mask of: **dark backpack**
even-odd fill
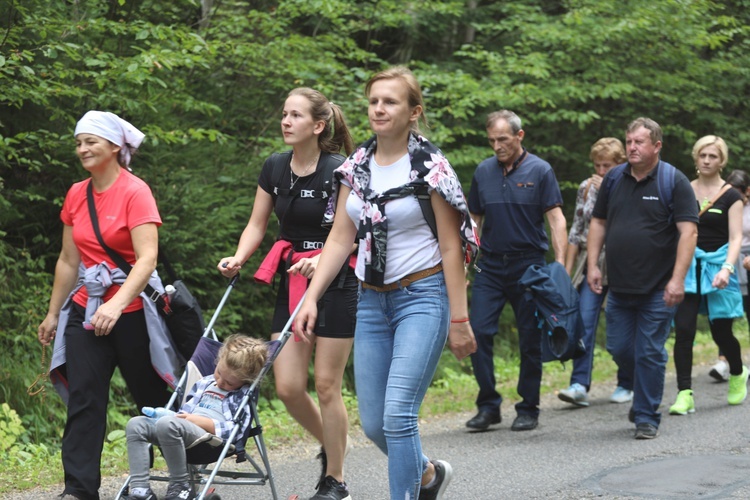
[[[289,151],[281,153],[275,153],[271,155],[267,161],[271,163],[272,167],[271,181],[273,190],[272,195],[275,205],[277,196],[287,200],[287,204],[286,211],[288,211],[295,199],[303,195],[302,190],[296,187],[288,188],[281,187],[281,182],[283,178],[292,152]],[[333,172],[344,161],[344,157],[338,154],[332,153],[322,157],[320,167],[324,173],[319,177],[321,181],[318,189],[310,190],[304,190],[304,197],[311,198],[322,198],[327,200],[331,195]]]
[[[298,188],[281,188],[281,181],[285,173],[285,168],[288,163],[287,157],[291,156],[291,151],[273,154],[268,160],[272,165],[272,176],[273,196],[279,196],[293,199],[299,195],[301,190]],[[344,157],[338,154],[328,154],[322,158],[321,167],[325,173],[321,178],[325,180],[331,180],[334,170],[344,161]],[[331,192],[321,189],[317,189],[306,192],[306,197],[323,198],[328,198]]]
[[[660,200],[669,213],[669,223],[672,223],[674,209],[673,194],[675,183],[675,176],[676,168],[670,164],[659,159],[657,177],[657,188]],[[607,191],[608,199],[612,192],[622,179],[628,163],[624,163],[615,167],[605,175],[604,184]]]
[[[424,185],[415,192],[415,195],[419,204],[424,218],[436,240],[438,235],[435,216],[433,208],[431,204],[431,196],[428,189],[428,185]],[[420,174],[420,178],[425,174]]]

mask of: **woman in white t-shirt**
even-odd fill
[[[464,263],[464,244],[476,245],[475,235],[458,178],[441,151],[419,135],[418,120],[424,120],[424,106],[418,81],[406,67],[395,67],[374,75],[366,85],[369,121],[375,136],[360,146],[334,174],[334,192],[327,216],[332,216],[334,207],[350,217],[336,217],[305,299],[295,322],[295,331],[307,342],[314,334],[317,311],[315,305],[351,251],[353,241],[359,243],[356,273],[360,281],[354,352],[355,379],[362,427],[369,438],[388,456],[391,499],[441,498],[453,472],[448,462],[428,459],[422,452],[417,419],[420,405],[434,375],[445,341],[459,360],[475,351],[476,345],[468,319]],[[418,195],[429,201],[420,206]],[[434,231],[428,221],[434,217]]]

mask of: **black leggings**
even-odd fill
[[[693,357],[693,344],[695,339],[697,319],[701,298],[701,294],[685,294],[685,299],[678,307],[675,317],[675,328],[676,336],[674,348],[674,361],[677,374],[678,391],[691,389],[691,376]],[[710,330],[714,341],[725,356],[729,364],[731,375],[741,375],[743,368],[739,341],[734,336],[732,330],[733,318],[726,319],[715,319],[710,322]]]

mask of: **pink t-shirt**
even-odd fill
[[[130,232],[134,228],[145,223],[154,223],[160,227],[161,220],[155,201],[150,189],[146,183],[125,169],[121,169],[120,174],[114,184],[103,192],[93,191],[100,231],[106,244],[118,253],[132,266],[136,260]],[[82,263],[87,268],[105,261],[112,268],[117,267],[99,243],[93,230],[88,209],[86,191],[91,178],[73,185],[67,193],[61,213],[61,218],[64,224],[72,227],[73,240],[80,254]],[[77,304],[85,306],[88,296],[84,286],[76,294],[73,299]],[[142,301],[138,296],[123,312],[131,312],[143,308]],[[108,301],[119,289],[119,285],[114,285],[104,294],[104,302]]]

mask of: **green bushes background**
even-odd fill
[[[562,186],[570,222],[577,184],[589,175],[588,147],[602,135],[622,137],[625,124],[641,114],[657,119],[665,130],[663,157],[692,177],[691,147],[696,138],[711,132],[725,137],[730,147],[730,168],[744,168],[749,157],[746,101],[750,53],[748,39],[749,1],[667,0],[632,0],[626,8],[616,0],[533,0],[522,2],[471,0],[171,0],[73,0],[64,2],[0,0],[0,404],[4,404],[0,424],[24,428],[14,442],[58,447],[64,423],[64,407],[49,387],[46,396],[29,397],[26,390],[43,368],[35,330],[45,314],[62,230],[59,213],[67,188],[86,176],[75,157],[72,133],[76,121],[90,108],[118,112],[148,135],[132,167],[153,189],[164,221],[159,240],[177,270],[198,297],[207,315],[211,315],[227,284],[214,269],[220,257],[231,254],[250,214],[261,163],[270,153],[285,148],[278,134],[281,105],[288,91],[297,86],[315,86],[344,109],[358,143],[369,137],[363,85],[372,73],[391,64],[409,64],[423,86],[431,128],[426,134],[445,151],[468,190],[474,166],[490,154],[483,131],[486,113],[503,107],[515,110],[524,120],[526,146],[552,163]],[[216,327],[221,335],[237,331],[259,336],[268,335],[274,291],[254,284],[247,274],[233,294]],[[120,378],[113,380],[110,427],[117,430],[134,410]],[[515,344],[512,314],[503,315],[498,353],[513,353]],[[276,228],[272,225],[262,251],[272,244]],[[449,370],[440,370],[437,382],[456,375]],[[261,250],[245,268],[251,271],[260,261]],[[273,389],[267,384],[265,398],[273,400]],[[354,393],[350,371],[346,388]],[[0,453],[7,453],[3,436]]]

